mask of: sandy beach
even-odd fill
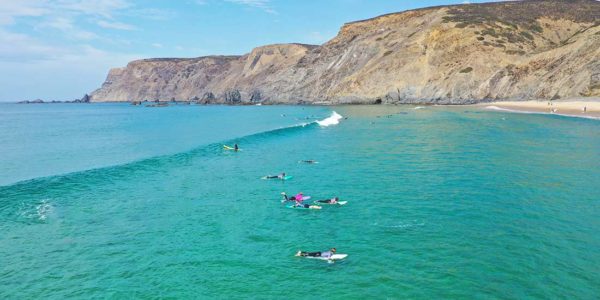
[[[577,99],[575,100],[568,100],[540,101],[536,100],[524,101],[508,101],[485,103],[476,104],[476,105],[485,109],[530,113],[544,113],[555,114],[578,117],[596,118],[600,118],[600,99],[587,100]]]

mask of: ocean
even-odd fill
[[[487,111],[475,107],[399,106],[177,106],[150,108],[119,104],[56,104],[34,105],[0,104],[0,299],[127,298],[421,299],[469,298],[502,299],[598,299],[600,280],[600,121],[568,117]],[[312,200],[340,197],[347,205],[326,205],[320,210],[293,210],[281,203],[281,193],[312,195]],[[293,257],[297,251],[323,251],[333,247],[349,257],[336,263]],[[283,172],[294,177],[285,181],[260,179]],[[240,152],[224,150],[223,146],[238,143]],[[316,160],[317,164],[305,164],[301,160]]]

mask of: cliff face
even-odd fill
[[[470,103],[491,100],[514,100],[563,98],[600,96],[600,2],[588,0],[570,1],[536,1],[491,3],[429,8],[386,15],[367,20],[345,24],[335,38],[320,46],[285,44],[260,47],[243,56],[214,56],[189,59],[150,59],[131,62],[126,67],[111,70],[103,86],[91,94],[92,101],[189,100],[207,103],[392,103]]]

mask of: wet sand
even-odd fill
[[[565,100],[543,101],[532,100],[530,101],[508,101],[485,103],[476,104],[476,105],[485,109],[507,111],[527,113],[542,113],[555,114],[578,117],[596,118],[600,119],[600,99],[588,100],[581,100]]]

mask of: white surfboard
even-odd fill
[[[329,258],[322,257],[304,256],[306,258],[312,259],[329,260],[339,260],[344,259],[349,255],[347,254],[334,254]]]
[[[312,203],[320,205],[344,205],[348,203],[348,201],[339,201],[336,203],[327,203],[323,202],[315,201]]]

